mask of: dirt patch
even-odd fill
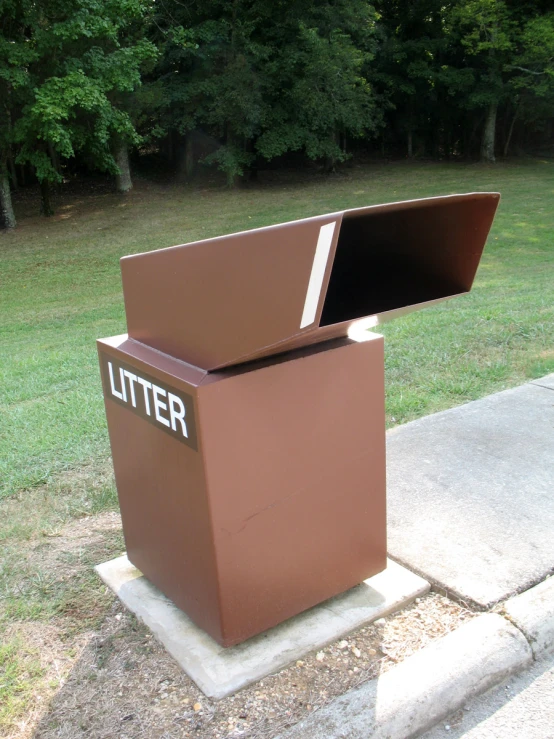
[[[64,610],[49,623],[33,622],[12,624],[10,638],[17,636],[29,654],[40,656],[40,675],[34,682],[29,710],[0,735],[10,739],[76,739],[80,737],[99,739],[168,739],[172,737],[204,739],[268,739],[355,686],[383,672],[473,616],[471,612],[435,592],[423,597],[401,612],[363,628],[229,698],[216,702],[207,700],[150,633],[97,581],[90,607],[100,602],[101,626],[88,630],[82,612],[88,600],[78,588],[74,599],[81,614],[74,618]],[[120,535],[120,515],[110,512],[75,520],[39,540],[30,540],[27,554],[31,561],[40,558],[42,570],[59,578],[78,580],[109,552],[115,557],[113,537]]]
[[[3,517],[0,533],[2,552],[0,564],[0,736],[12,739],[25,739],[32,736],[38,722],[48,708],[49,701],[63,686],[86,646],[96,634],[113,603],[113,597],[98,579],[93,570],[93,565],[119,554],[123,546],[119,513],[109,512],[74,520],[64,526],[60,523],[61,512],[53,511],[43,496],[50,494],[44,491],[29,496],[18,511],[13,509],[13,501],[5,501],[0,509]]]
[[[63,690],[56,696],[35,735],[36,739],[73,739],[77,737],[144,739],[167,739],[171,737],[268,739],[350,689],[390,668],[433,640],[455,628],[473,615],[440,595],[430,593],[396,616],[388,617],[296,662],[292,665],[229,698],[216,702],[208,700],[143,626],[116,602],[101,629],[83,652]]]
[[[93,635],[85,633],[79,634],[69,641],[64,638],[64,629],[58,625],[31,622],[11,624],[1,638],[3,643],[13,645],[18,648],[18,659],[20,672],[18,676],[20,685],[28,683],[27,695],[21,696],[21,711],[17,712],[5,734],[0,726],[0,736],[6,736],[10,739],[27,739],[32,736],[37,725],[47,709],[49,701],[63,686],[67,677]]]
[[[31,544],[29,551],[30,558],[40,556],[41,568],[48,573],[55,572],[59,573],[60,565],[64,565],[64,577],[69,578],[82,568],[82,559],[89,559],[91,550],[97,551],[102,549],[109,534],[121,532],[121,518],[118,512],[105,512],[94,516],[87,516],[67,524],[63,528],[43,534],[41,540]]]
[[[42,537],[60,535],[62,528],[66,528],[68,519],[77,520],[107,509],[113,510],[117,505],[117,500],[111,459],[106,459],[75,469],[65,470],[53,476],[47,484],[21,491],[17,494],[0,501],[0,541],[17,544],[40,540]]]

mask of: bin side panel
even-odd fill
[[[386,567],[384,391],[382,337],[373,334],[367,343],[342,342],[339,347],[223,379],[199,388],[199,408],[203,421],[203,444],[208,465],[207,476],[221,593],[224,645],[233,645],[361,582]]]
[[[154,584],[218,641],[222,639],[214,552],[202,455],[199,441],[200,421],[196,411],[196,449],[172,435],[161,424],[144,419],[144,406],[139,398],[144,388],[135,382],[137,409],[132,408],[129,385],[127,389],[127,402],[112,396],[109,375],[104,370],[103,379],[106,413],[125,540],[129,560]],[[112,360],[115,390],[121,395],[122,391],[118,371],[120,364],[134,371],[137,377],[158,381],[161,387],[174,389],[177,396],[191,398],[196,408],[196,387],[161,370],[156,365],[156,352],[147,349],[153,363],[149,364],[104,342],[98,342],[101,364],[106,364],[105,356]],[[149,389],[150,412],[154,413],[152,393]],[[160,415],[169,419],[168,409],[164,408]]]
[[[340,224],[341,213],[319,217],[123,258],[121,265],[129,337],[201,368],[209,369],[246,360],[261,349],[317,327],[320,316]]]

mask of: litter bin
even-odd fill
[[[121,263],[128,334],[97,341],[107,418],[128,558],[143,574],[221,645],[233,646],[357,584],[386,568],[385,452],[383,338],[365,331],[363,341],[352,341],[347,334],[359,322],[370,325],[469,291],[500,196],[494,193],[479,193],[411,201],[345,211],[122,258]]]

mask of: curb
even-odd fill
[[[525,592],[509,600],[504,604],[503,613],[526,637],[532,649],[535,660],[554,652],[554,576],[549,578]]]
[[[494,687],[510,676],[529,667],[533,661],[554,651],[554,576],[504,603],[502,614],[492,613],[480,615],[417,653],[378,678],[366,683],[336,699],[315,713],[279,735],[274,739],[406,739],[412,739],[422,734],[463,706],[471,699]]]

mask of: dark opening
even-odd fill
[[[346,214],[343,220],[320,325],[325,326],[360,318],[464,292],[464,284],[452,282],[452,278],[444,275],[443,261],[437,247],[437,239],[445,235],[433,229],[427,209],[414,209],[403,212],[398,211],[364,215]]]

